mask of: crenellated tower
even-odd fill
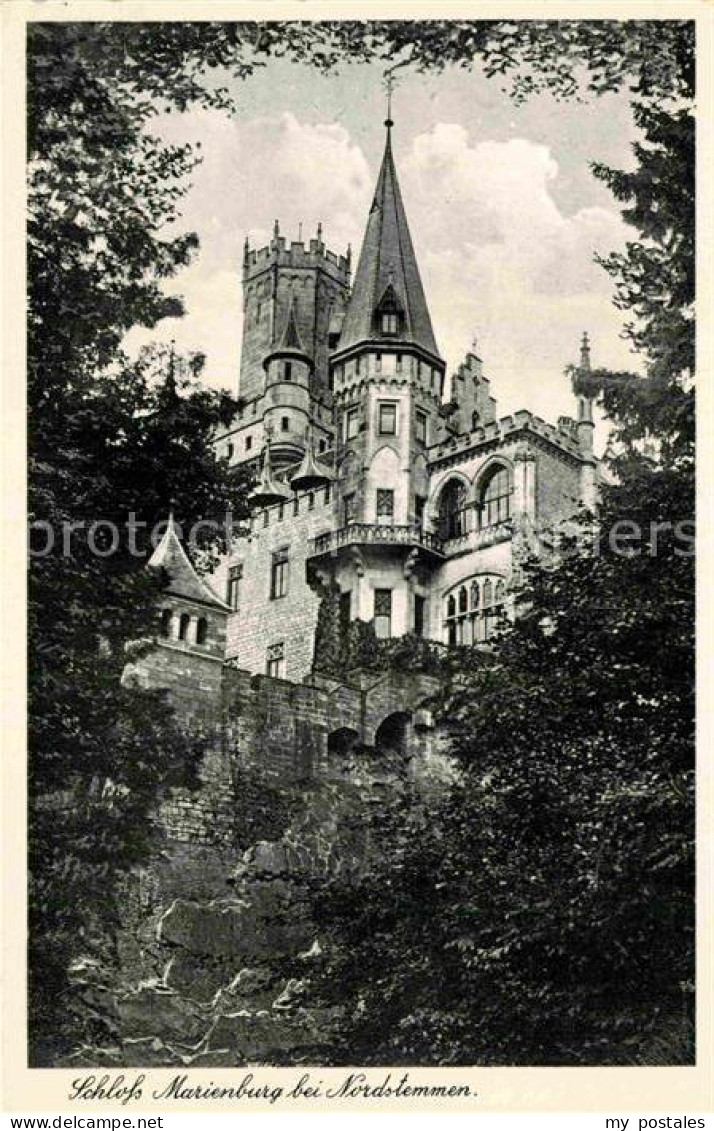
[[[244,323],[239,385],[239,395],[248,402],[258,397],[264,392],[264,361],[281,337],[291,312],[301,345],[314,363],[309,386],[316,395],[329,387],[328,359],[331,329],[343,314],[349,294],[350,272],[350,255],[339,256],[327,249],[323,241],[321,225],[307,245],[300,241],[289,242],[280,234],[279,223],[275,221],[273,236],[268,246],[253,250],[245,240],[242,279]]]

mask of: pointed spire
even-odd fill
[[[391,146],[392,118],[386,120],[387,134],[384,154],[357,268],[351,297],[348,305],[339,346],[340,352],[359,343],[379,339],[381,335],[375,317],[379,305],[391,283],[390,302],[396,302],[400,313],[399,341],[419,346],[437,360],[441,361],[433,331],[399,186]]]
[[[273,359],[280,358],[294,358],[303,362],[312,370],[314,366],[312,358],[303,346],[300,335],[296,299],[293,291],[291,295],[288,313],[280,338],[264,359],[263,365],[266,370]]]
[[[213,590],[197,573],[183,547],[174,515],[174,502],[172,498],[165,531],[148,562],[148,569],[164,569],[169,577],[167,592],[172,595],[205,604],[213,605],[225,610],[229,607],[217,596]]]

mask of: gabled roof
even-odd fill
[[[165,532],[148,563],[148,567],[154,569],[163,568],[168,574],[170,579],[166,590],[169,594],[216,607],[224,611],[230,611],[230,607],[220,599],[209,585],[200,578],[187,555],[180,541],[173,515],[171,512]]]
[[[351,296],[347,309],[338,348],[340,352],[363,341],[379,339],[381,335],[374,321],[374,313],[390,287],[403,313],[403,323],[396,337],[400,341],[416,344],[436,357],[440,357],[433,331],[397,178],[391,147],[391,122],[388,121],[386,147],[365,234]]]

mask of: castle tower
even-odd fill
[[[350,278],[350,257],[337,255],[327,249],[323,241],[321,226],[306,246],[301,240],[288,243],[281,233],[276,220],[270,245],[257,250],[251,249],[247,240],[244,247],[242,280],[244,321],[239,386],[239,396],[248,402],[263,394],[265,379],[263,363],[281,337],[291,309],[301,345],[313,362],[310,386],[316,396],[329,388],[328,355],[331,323],[343,313],[347,302]]]
[[[311,402],[310,381],[314,368],[313,360],[303,347],[298,326],[299,322],[295,294],[291,298],[282,334],[263,360],[266,382],[262,413],[265,435],[271,437],[271,458],[276,469],[293,463],[302,458],[305,450],[305,436],[311,420]]]
[[[172,511],[169,516],[165,532],[148,563],[148,569],[165,573],[167,583],[160,600],[159,623],[153,649],[128,665],[123,676],[123,682],[137,680],[142,686],[167,688],[173,703],[184,719],[204,723],[217,720],[220,711],[222,672],[225,655],[227,618],[231,609],[198,574],[183,547]]]
[[[446,365],[438,352],[397,177],[391,143],[392,120],[388,117],[385,151],[366,228],[353,288],[331,366],[336,428],[335,448],[340,491],[336,498],[339,551],[331,565],[349,608],[349,618],[372,619],[382,636],[422,630],[424,610],[418,579],[436,554],[436,542],[423,527],[428,487],[427,447],[434,443]]]

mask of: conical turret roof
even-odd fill
[[[391,121],[387,120],[386,146],[367,225],[351,296],[344,320],[338,350],[342,352],[360,342],[382,338],[375,314],[381,303],[393,310],[395,299],[401,313],[399,330],[388,338],[416,344],[439,360],[440,356],[435,339],[398,182],[391,146]]]
[[[275,478],[272,467],[270,451],[270,441],[269,436],[265,444],[262,467],[259,481],[249,496],[250,502],[254,505],[264,507],[287,501],[293,497],[290,488],[284,483]]]
[[[263,362],[266,369],[272,359],[283,357],[293,357],[303,361],[312,368],[313,360],[303,346],[300,336],[297,315],[295,295],[292,293],[287,316],[280,339],[270,349]]]
[[[167,588],[167,593],[193,601],[214,606],[224,610],[229,608],[216,594],[208,584],[200,578],[182,546],[172,511],[171,511],[165,532],[148,563],[148,567],[154,569],[163,568],[168,574],[170,579]]]

